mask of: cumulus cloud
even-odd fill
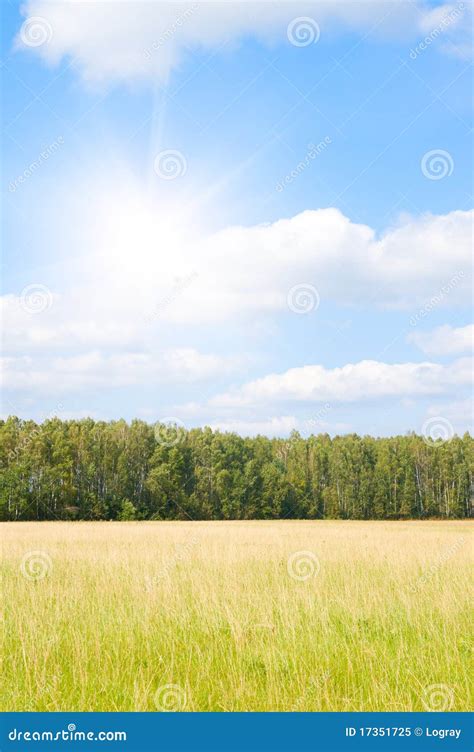
[[[197,250],[202,272],[197,283],[190,291],[189,301],[198,304],[199,296],[209,304],[200,308],[201,316],[212,310],[220,315],[233,315],[246,311],[276,311],[298,305],[287,296],[294,287],[309,285],[315,288],[321,301],[332,300],[338,303],[409,309],[421,305],[434,295],[440,296],[440,304],[469,303],[470,292],[472,212],[455,211],[443,216],[428,215],[406,220],[400,226],[389,229],[378,238],[373,228],[352,222],[336,208],[302,212],[290,219],[252,227],[231,227],[205,240]],[[449,285],[449,291],[445,296],[441,291]],[[181,308],[181,314],[186,316],[186,308]]]
[[[260,434],[270,436],[284,436],[289,434],[293,430],[297,430],[299,425],[298,419],[294,416],[278,416],[267,419],[257,420],[227,419],[211,422],[210,427],[214,430],[219,430],[223,432],[233,432],[245,436],[255,436]]]
[[[427,46],[436,42],[442,51],[447,52],[463,59],[469,59],[472,55],[472,31],[473,7],[472,2],[461,2],[441,4],[430,8],[426,8],[420,20],[420,30],[426,35],[422,41]]]
[[[285,0],[278,2],[221,0],[214,2],[199,0],[184,2],[143,1],[91,0],[28,0],[24,7],[25,23],[17,38],[17,45],[37,53],[50,64],[58,64],[63,58],[72,58],[86,81],[100,82],[166,79],[170,71],[181,63],[189,50],[212,50],[236,42],[249,35],[269,43],[282,42],[288,44],[287,29],[289,22],[296,17],[310,17],[319,25],[322,34],[331,34],[334,26],[388,35],[402,35],[412,39],[439,20],[439,13],[422,0],[395,3],[387,0]],[[463,25],[460,19],[455,28]]]
[[[111,315],[109,319],[93,315],[98,311],[91,300],[91,306],[76,306],[74,297],[55,294],[50,308],[37,315],[32,315],[22,295],[7,294],[0,299],[0,314],[4,323],[3,340],[3,348],[10,352],[38,351],[67,350],[84,347],[88,349],[99,347],[125,348],[135,346],[140,343],[140,336],[136,326],[126,322],[126,317],[116,317]]]
[[[474,326],[473,324],[462,327],[453,327],[449,325],[445,325],[437,328],[429,332],[416,332],[410,333],[407,339],[421,349],[427,355],[434,356],[453,355],[472,351],[474,344]]]
[[[196,238],[184,237],[151,208],[123,194],[117,203],[112,193],[106,206],[91,199],[90,206],[97,216],[85,215],[82,224],[90,231],[83,245],[89,250],[80,262],[68,257],[61,265],[61,289],[44,290],[41,285],[25,285],[41,292],[36,297],[19,291],[3,296],[2,305],[5,388],[41,392],[162,383],[187,383],[215,379],[224,374],[234,379],[242,370],[245,358],[202,353],[203,342],[215,338],[214,352],[222,353],[230,325],[244,333],[279,321],[282,316],[293,317],[301,284],[322,308],[332,302],[374,310],[396,308],[408,311],[407,317],[425,309],[427,302],[435,300],[436,307],[469,304],[470,290],[472,212],[461,211],[410,218],[378,235],[370,226],[353,223],[337,209],[308,210],[291,218],[249,227],[236,226]],[[266,377],[220,397],[216,402],[241,403],[270,398],[307,399],[355,400],[368,397],[440,393],[448,384],[457,385],[461,366],[438,366],[432,363],[391,365],[365,361],[333,370],[316,365]],[[305,321],[322,314],[315,304]]]
[[[345,422],[332,422],[316,419],[307,419],[286,415],[260,419],[242,418],[237,417],[211,421],[209,425],[214,430],[219,430],[223,432],[233,432],[243,436],[251,436],[264,435],[272,437],[281,437],[290,435],[295,430],[305,437],[327,432],[334,433],[346,433],[352,429],[351,425]]]
[[[402,309],[421,319],[429,308],[469,305],[472,273],[471,254],[472,212],[455,211],[439,216],[427,215],[409,219],[378,236],[371,227],[349,221],[337,208],[311,210],[269,224],[231,227],[199,239],[180,238],[179,232],[163,225],[161,218],[150,210],[135,213],[126,202],[112,203],[106,212],[98,201],[99,216],[86,215],[83,225],[94,228],[83,244],[91,250],[78,269],[76,261],[65,262],[62,284],[70,289],[52,290],[46,310],[34,315],[20,293],[6,295],[1,299],[5,350],[109,347],[119,349],[146,349],[146,342],[155,342],[169,324],[185,326],[189,330],[206,323],[216,328],[228,321],[252,318],[254,323],[277,314],[293,315],[307,291],[313,308],[330,302],[367,308]]]
[[[182,348],[154,354],[146,352],[104,354],[97,350],[65,357],[18,356],[1,358],[0,364],[4,388],[23,391],[27,390],[33,393],[58,393],[75,391],[90,388],[112,388],[128,386],[147,386],[157,384],[174,384],[194,382],[219,376],[236,370],[239,359],[201,353],[191,348]]]
[[[426,414],[426,420],[440,418],[441,426],[445,420],[458,435],[462,435],[466,430],[472,432],[474,427],[474,411],[472,397],[470,398],[439,402],[429,405]]]
[[[464,357],[447,366],[429,362],[392,364],[368,360],[331,369],[318,365],[310,365],[290,369],[283,373],[276,373],[248,382],[242,386],[216,396],[209,403],[216,407],[230,407],[272,404],[280,402],[351,402],[384,397],[408,397],[443,393],[450,389],[471,384],[472,377],[472,360]]]

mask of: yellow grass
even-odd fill
[[[470,522],[426,522],[258,521],[253,522],[3,523],[3,593],[5,604],[3,710],[87,711],[92,710],[253,710],[296,711],[469,710],[470,594]]]

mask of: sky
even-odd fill
[[[472,119],[472,6],[469,2],[304,1],[124,2],[120,0],[2,0],[2,226],[3,412],[41,421],[49,417],[171,421],[188,428],[205,425],[246,435],[288,436],[292,432],[388,436],[409,431],[447,439],[472,427]]]

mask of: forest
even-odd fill
[[[385,438],[361,437],[354,434],[332,437],[325,433],[304,438],[294,431],[288,440],[259,436],[252,439],[204,428],[189,429],[161,424],[151,425],[139,420],[102,422],[90,419],[72,420],[49,419],[41,423],[12,417],[0,422],[0,520],[142,520],[323,519],[358,519],[461,518],[471,516],[474,462],[473,439],[469,434],[433,443],[415,434]]]

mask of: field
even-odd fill
[[[470,582],[471,522],[262,521],[258,522],[31,522],[2,524],[5,625],[2,710],[94,711],[162,710],[207,711],[348,711],[469,710],[470,634]]]

